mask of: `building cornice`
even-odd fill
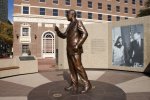
[[[27,22],[42,23],[50,23],[61,24],[65,24],[63,23],[68,24],[69,24],[69,21],[67,21],[66,17],[56,16],[48,16],[34,15],[29,15],[15,14],[13,18],[14,18],[14,22]],[[109,22],[104,20],[100,20],[88,19],[80,18],[77,20],[81,20],[85,23],[96,23]]]

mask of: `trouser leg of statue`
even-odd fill
[[[78,88],[78,78],[77,73],[75,69],[73,61],[71,55],[67,54],[68,62],[70,72],[71,82],[68,88],[67,86],[66,88],[64,89],[68,91],[73,90],[75,92],[77,92]]]
[[[69,68],[71,75],[71,79],[72,81],[69,87],[65,88],[67,90],[72,90],[72,91],[77,93],[78,89],[78,74],[80,78],[84,84],[84,86],[82,87],[84,87],[83,91],[80,92],[83,93],[84,93],[91,89],[91,85],[90,81],[89,81],[86,73],[82,65],[81,60],[81,54],[77,54],[71,55],[67,54],[68,60]]]

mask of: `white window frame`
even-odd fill
[[[129,0],[127,0],[127,3],[126,0],[124,0],[125,5],[126,4],[129,3]]]
[[[98,10],[102,10],[103,8],[103,4],[100,2],[97,3],[97,8]],[[99,4],[101,4],[101,8],[99,8]]]
[[[31,35],[31,27],[29,26],[21,26],[20,36],[23,37],[30,37]],[[29,30],[28,36],[23,36],[23,28],[28,28]]]
[[[45,1],[45,2],[40,2],[40,0],[38,1],[41,3],[46,3],[46,1],[46,0]]]
[[[116,16],[116,21],[119,21],[121,20],[121,17],[120,16]],[[119,20],[118,19],[119,17]]]
[[[120,6],[116,6],[116,11],[117,13],[120,13],[121,10],[121,7]],[[119,7],[119,9],[117,9],[117,7]],[[119,11],[118,11],[119,10]]]
[[[21,9],[22,9],[21,12],[23,15],[30,15],[30,6],[26,5],[23,5]],[[24,14],[23,11],[23,7],[29,7],[29,13],[28,14]]]
[[[103,20],[103,14],[98,14],[97,17],[98,15],[98,20]],[[99,19],[99,15],[101,15],[101,19]]]
[[[136,0],[134,0],[134,3],[133,0],[132,1],[132,5],[136,5]]]
[[[40,9],[42,8],[44,7],[42,7],[40,8],[39,9],[39,16],[40,15],[42,16],[46,15],[46,8],[44,8],[45,10],[45,14],[43,15],[44,14],[40,14],[41,12]]]
[[[129,8],[128,7],[124,7],[124,13],[127,14],[129,13]],[[127,9],[126,10],[126,8],[127,8]],[[127,12],[126,13],[126,11],[127,11]]]
[[[41,37],[41,54],[42,58],[48,57],[52,57],[55,58],[56,53],[55,49],[56,50],[55,38],[55,34],[51,31],[47,31],[43,33]],[[52,46],[53,44],[52,49],[52,53],[48,53],[48,55],[44,52],[43,52],[45,45],[43,40],[47,38],[44,38],[44,35],[48,32],[50,32],[53,36],[54,37],[50,39],[52,39]],[[49,56],[49,54],[50,54],[50,55]]]
[[[82,7],[82,1],[82,0],[81,1],[81,3],[78,3],[77,0],[76,1],[77,8],[78,7]],[[80,4],[81,6],[77,5]]]
[[[28,27],[22,27],[22,31],[22,36],[29,36],[29,31],[30,31]],[[26,29],[27,29],[27,32],[24,32],[23,30]],[[27,34],[26,35],[26,33],[27,33]]]
[[[81,11],[77,11],[77,18],[82,18],[82,12]],[[78,16],[79,12],[81,17],[78,17]]]
[[[112,15],[107,15],[107,21],[108,21],[112,21]],[[109,19],[110,16],[110,20]]]
[[[57,0],[58,2],[58,4],[54,3],[54,0],[52,0],[52,3],[55,5],[59,5],[59,0]]]
[[[132,14],[135,15],[136,15],[136,8],[132,8]],[[134,10],[135,10],[135,11],[134,12]]]
[[[71,6],[71,0],[70,1],[70,5],[68,5],[66,4],[66,0],[65,0],[64,4],[65,2],[65,6]]]
[[[92,1],[88,1],[88,8],[91,9],[93,8],[93,3]],[[92,3],[92,7],[89,7],[89,2],[91,2]]]
[[[57,13],[58,15],[56,16],[59,16],[59,11],[58,9],[53,9],[52,11],[53,13],[53,17],[54,15],[54,10],[57,10],[58,12]]]
[[[21,50],[22,54],[24,53],[28,53],[29,48],[29,44],[27,43],[23,43],[21,47],[22,51]],[[23,45],[27,45],[28,47],[25,51],[27,52],[23,52]]]
[[[144,5],[144,1],[143,0],[139,0],[139,5],[142,6]]]
[[[112,10],[112,5],[111,4],[107,4],[107,11],[113,11]],[[109,10],[109,9],[110,9],[111,10]]]
[[[66,18],[67,15],[67,11],[69,10],[64,10],[64,15]]]
[[[29,2],[29,0],[23,0],[21,1],[28,2]]]
[[[93,15],[93,14],[94,13],[88,13],[88,19],[93,19]],[[91,15],[92,18],[89,18],[89,15],[91,14],[92,16]]]
[[[120,3],[120,0],[118,1],[119,0],[115,0]]]

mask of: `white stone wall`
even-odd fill
[[[84,52],[82,56],[82,58],[83,66],[86,68],[90,68],[109,69],[114,69],[121,70],[134,71],[143,72],[147,67],[150,62],[150,42],[149,44],[150,38],[150,16],[146,16],[148,17],[144,17],[127,20],[123,21],[106,23],[92,24],[85,25],[89,35],[87,40],[86,41],[83,46],[84,48]],[[113,66],[112,63],[112,30],[114,27],[118,27],[131,25],[135,25],[137,24],[143,24],[144,28],[144,66],[142,67],[138,67],[120,66]],[[67,69],[68,67],[67,59],[66,54],[66,41],[61,39],[59,39],[58,46],[59,51],[59,55],[58,57],[59,61],[58,65],[60,69]]]

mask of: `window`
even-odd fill
[[[40,8],[40,15],[45,15],[45,8]]]
[[[79,11],[77,11],[77,18],[82,18],[82,13]]]
[[[128,3],[128,0],[124,0],[124,3]]]
[[[98,3],[98,9],[102,9],[102,3]]]
[[[136,9],[133,8],[132,10],[132,14],[136,14]]]
[[[55,57],[55,38],[54,34],[50,32],[46,32],[46,34],[45,32],[42,38],[42,46],[41,50],[42,48],[42,52],[43,54],[42,55],[46,57]]]
[[[28,0],[24,0],[22,1],[29,2],[29,0]]]
[[[68,10],[65,10],[64,15],[67,16],[67,14]]]
[[[77,0],[77,6],[82,6],[82,1],[81,0]]]
[[[92,8],[92,2],[90,1],[88,1],[88,8]]]
[[[98,20],[102,20],[102,14],[98,14]]]
[[[22,36],[29,36],[29,28],[22,28]]]
[[[120,21],[120,17],[118,15],[116,18],[116,21]]]
[[[53,0],[53,4],[58,4],[58,0]]]
[[[135,4],[137,2],[134,0],[132,0],[132,4]]]
[[[129,17],[125,17],[125,20],[129,19],[127,18]]]
[[[107,10],[111,11],[111,5],[109,3],[107,6]]]
[[[29,7],[25,6],[23,6],[23,14],[29,14]]]
[[[40,2],[45,2],[45,0],[40,0]]]
[[[70,5],[70,0],[65,0],[65,4],[68,5]]]
[[[106,16],[108,17],[108,21],[111,21],[112,20],[112,16],[110,15]]]
[[[29,49],[29,45],[27,44],[23,44],[22,47],[22,53],[28,53]]]
[[[128,13],[128,8],[126,6],[124,9],[124,13]]]
[[[139,2],[142,7],[143,5],[143,0],[140,0]]]
[[[92,13],[88,13],[88,19],[92,19],[93,15],[92,17]]]
[[[116,12],[120,12],[120,6],[116,6]]]
[[[53,16],[58,16],[58,9],[53,9]]]

